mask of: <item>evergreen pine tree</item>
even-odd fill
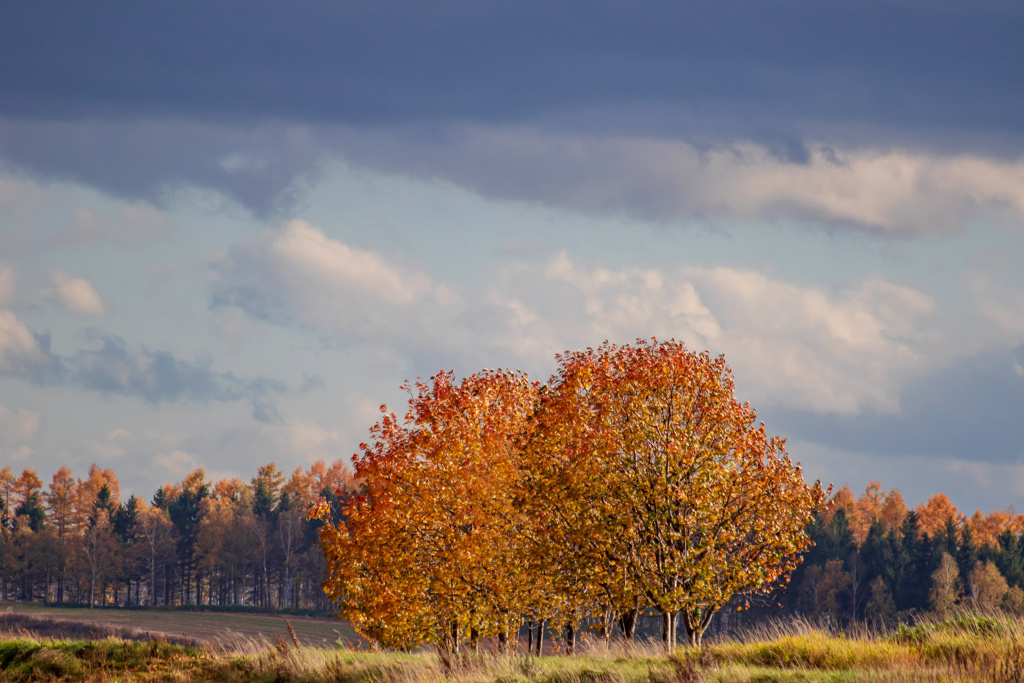
[[[1022,555],[1023,548],[1018,535],[1009,529],[1005,529],[998,538],[998,545],[993,554],[992,559],[1010,586],[1024,586],[1024,555]]]
[[[979,549],[974,539],[970,526],[964,525],[960,532],[960,544],[954,557],[958,566],[959,574],[964,584],[964,591],[971,600],[976,598],[976,591],[971,579],[971,574],[979,560]]]
[[[119,536],[124,543],[129,543],[132,538],[138,512],[138,499],[133,495],[115,511],[111,519],[114,532]]]
[[[927,533],[920,533],[917,512],[911,511],[904,520],[902,540],[905,552],[910,555],[910,579],[898,603],[900,610],[914,610],[923,611],[928,609],[928,592],[931,580],[931,575],[938,566],[932,552],[932,541]]]
[[[959,537],[957,524],[953,517],[948,516],[944,528],[935,534],[933,549],[934,554],[938,557],[944,552],[955,558],[959,547]]]
[[[883,572],[884,577],[890,590],[890,597],[898,609],[902,610],[909,609],[907,593],[913,586],[914,571],[912,547],[908,548],[903,535],[897,533],[895,529],[891,529],[886,535],[886,542],[889,547],[890,562]]]
[[[892,575],[892,550],[887,540],[884,528],[877,519],[871,525],[866,538],[860,549],[860,556],[864,569],[862,586],[863,598],[869,597],[867,590],[877,578],[881,577],[888,587],[888,582],[886,575]],[[859,605],[857,617],[863,617]]]
[[[19,505],[15,510],[15,518],[22,517],[27,521],[28,526],[32,531],[37,533],[42,530],[45,522],[46,515],[40,495],[36,490],[29,494],[28,498]]]

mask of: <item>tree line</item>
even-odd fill
[[[784,439],[768,435],[753,409],[735,399],[732,375],[723,358],[690,351],[682,343],[639,340],[634,345],[605,345],[557,357],[558,371],[544,387],[518,372],[485,370],[458,381],[450,371],[408,386],[410,408],[403,419],[382,405],[382,416],[354,461],[359,492],[346,497],[340,511],[321,500],[311,516],[330,521],[319,530],[328,566],[325,590],[361,635],[385,646],[405,649],[428,643],[453,651],[491,637],[504,647],[526,624],[530,646],[540,650],[546,624],[564,630],[566,647],[571,654],[580,625],[592,623],[608,638],[616,627],[632,639],[639,615],[653,611],[663,616],[663,638],[670,649],[675,644],[677,623],[682,623],[688,643],[698,645],[713,615],[736,596],[757,595],[789,575],[810,543],[808,526],[827,495],[818,482],[809,486],[786,452]]]
[[[93,606],[175,606],[190,605],[329,610],[330,606],[320,586],[325,566],[317,541],[318,520],[307,520],[306,512],[316,499],[334,500],[352,484],[351,473],[342,461],[329,465],[321,461],[285,476],[273,462],[260,467],[249,483],[237,478],[208,482],[204,470],[198,468],[178,483],[159,487],[149,502],[132,495],[123,501],[115,472],[92,465],[86,478],[75,478],[67,467],[60,467],[46,487],[36,472],[26,468],[17,478],[9,465],[0,470],[0,598]]]
[[[846,486],[835,493],[807,529],[813,543],[788,586],[780,588],[772,597],[774,603],[760,608],[761,615],[784,613],[809,615],[844,622],[864,620],[888,627],[927,612],[943,614],[956,608],[1024,614],[1024,518],[1009,510],[996,510],[986,515],[977,510],[970,518],[960,512],[943,493],[937,494],[911,511],[896,488],[884,492],[879,482],[873,480],[858,499]]]

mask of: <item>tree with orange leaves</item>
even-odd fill
[[[0,471],[0,532],[8,526],[10,517],[13,517],[13,504],[14,486],[16,479],[9,465],[5,465]]]
[[[48,492],[45,496],[48,510],[49,522],[55,533],[56,547],[57,580],[56,597],[58,602],[63,602],[64,584],[64,576],[69,555],[70,542],[75,538],[74,512],[75,482],[70,469],[62,466],[53,476]]]
[[[1018,536],[1022,522],[1021,518],[1012,509],[1002,510],[997,509],[985,515],[978,509],[966,523],[970,528],[976,543],[982,547],[994,548],[998,547],[998,539],[1003,532],[1008,531]]]
[[[467,634],[471,643],[492,635],[504,641],[518,624],[521,594],[529,585],[519,568],[523,558],[523,532],[526,524],[515,503],[521,469],[520,444],[534,410],[535,385],[518,373],[486,370],[457,382],[452,373],[439,373],[427,384],[406,385],[411,397],[404,422],[381,406],[385,416],[371,430],[373,440],[354,461],[355,473],[362,485],[361,493],[349,499],[341,519],[321,527],[320,534],[329,569],[324,589],[361,634],[385,645],[406,648],[425,642],[456,650]],[[327,518],[331,509],[323,499],[311,512],[312,517]]]
[[[45,518],[45,512],[41,496],[42,482],[35,470],[25,469],[13,485],[15,507],[14,512],[15,517],[23,517],[25,520],[24,524],[30,526],[33,531],[39,531]]]
[[[951,503],[947,495],[943,493],[937,493],[929,498],[926,504],[918,505],[915,509],[919,517],[919,523],[921,531],[933,537],[945,528],[948,520],[952,520],[957,527],[965,521],[964,515],[960,513],[958,508]]]
[[[602,635],[608,637],[617,619],[627,640],[632,640],[638,614],[646,603],[624,558],[635,556],[638,539],[632,532],[628,512],[613,490],[618,442],[608,421],[609,367],[591,353],[560,355],[558,372],[541,394],[527,453],[528,466],[524,479],[524,504],[532,524],[531,576],[547,585],[528,610],[528,619],[539,623],[537,643],[539,652],[544,623],[549,617],[566,629],[566,649],[571,652],[575,643],[576,624],[585,616],[600,617]]]
[[[735,400],[732,375],[723,358],[687,350],[682,343],[639,340],[635,345],[610,345],[562,356],[559,365],[585,364],[596,368],[595,404],[589,412],[589,439],[603,453],[589,465],[625,518],[615,529],[629,538],[616,540],[630,580],[651,606],[666,615],[665,636],[669,649],[674,647],[676,614],[680,612],[690,645],[698,645],[711,617],[737,593],[754,593],[795,568],[810,541],[804,529],[827,496],[819,484],[805,485],[800,467],[789,460],[783,439],[769,436],[749,405]]]

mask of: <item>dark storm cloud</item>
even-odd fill
[[[683,140],[699,153],[750,139],[787,164],[811,163],[815,146],[890,148],[1015,158],[1024,151],[1024,6],[1019,3],[897,0],[782,0],[773,3],[724,0],[634,2],[501,0],[490,2],[268,2],[253,0],[127,2],[0,3],[0,170],[83,183],[119,196],[164,204],[181,187],[209,188],[233,198],[264,218],[287,213],[323,160],[339,157],[376,170],[452,180],[489,196],[547,202],[585,211],[615,211],[658,220],[694,214],[692,208],[674,209],[686,188],[644,174],[633,189],[615,149],[605,165],[611,174],[579,189],[576,179],[593,177],[590,158],[573,167],[578,139]],[[504,129],[564,137],[569,150],[540,141],[537,148],[553,152],[523,157],[521,141],[500,142]],[[492,133],[498,147],[466,148],[473,127]],[[783,216],[845,223],[800,208]],[[611,194],[601,203],[572,201]],[[901,224],[881,232],[916,232]]]
[[[470,2],[327,2],[271,3],[251,0],[126,2],[6,3],[0,8],[0,116],[36,119],[97,119],[168,116],[226,121],[276,119],[314,123],[379,124],[428,120],[522,121],[570,110],[597,109],[634,104],[684,104],[718,122],[726,112],[746,136],[757,128],[785,154],[800,157],[800,144],[789,139],[800,122],[855,123],[915,130],[934,127],[994,130],[1019,135],[1024,114],[1024,8],[1019,3],[789,0],[767,3],[708,0],[700,2]]]
[[[296,176],[309,172],[330,142],[326,135],[314,140],[307,131],[283,125],[238,126],[186,121],[118,120],[62,121],[0,119],[0,162],[35,177],[83,182],[124,198],[142,198],[160,205],[180,187],[194,186],[219,190],[263,216],[290,205],[292,197],[286,191]]]
[[[968,461],[1015,464],[1024,460],[1024,349],[1022,345],[1014,350],[958,360],[954,365],[910,385],[901,396],[901,412],[895,415],[861,414],[856,416],[822,415],[776,410],[763,411],[766,422],[772,424],[772,429],[793,437],[852,452],[894,457],[910,455],[944,457]]]

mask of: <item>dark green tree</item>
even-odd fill
[[[40,494],[34,490],[15,510],[15,518],[21,517],[25,519],[30,529],[34,532],[39,533],[43,528],[46,517]]]

